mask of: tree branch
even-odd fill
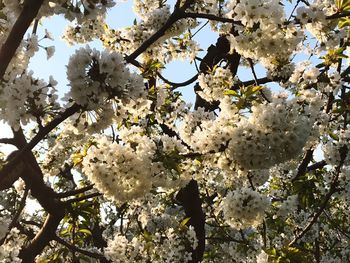
[[[171,85],[173,88],[174,89],[179,87],[183,87],[188,85],[192,83],[197,80],[198,76],[198,74],[197,74],[188,80],[185,81],[180,83],[175,83],[170,81],[163,76],[158,72],[157,75],[161,80],[167,84]]]
[[[25,206],[27,197],[28,197],[29,190],[26,188],[22,197],[20,201],[19,207],[18,208],[8,227],[8,232],[14,227],[15,227],[18,222],[18,220]],[[2,245],[6,239],[7,235],[7,233],[0,241],[0,245]]]
[[[313,156],[313,150],[309,149],[306,153],[301,163],[298,168],[297,174],[296,175],[292,180],[292,182],[296,181],[299,177],[304,176],[307,171],[308,165],[311,161]]]
[[[170,16],[164,25],[156,32],[149,38],[141,44],[142,45],[138,48],[131,54],[125,58],[126,62],[129,63],[133,62],[138,56],[144,52],[153,44],[160,38],[165,35],[166,31],[178,20],[182,18],[182,17],[179,11],[181,9],[176,9]]]
[[[202,210],[202,201],[201,201],[197,182],[192,179],[186,186],[179,191],[176,197],[176,200],[179,201],[184,208],[186,216],[190,218],[188,224],[192,225],[194,228],[198,242],[198,245],[196,249],[192,251],[192,258],[191,263],[197,263],[201,261],[204,253],[205,247],[205,216]]]
[[[332,15],[326,17],[327,20],[335,19],[345,17],[350,16],[350,11],[341,11],[343,12],[336,13]]]
[[[96,253],[90,252],[91,251],[84,250],[69,243],[63,239],[55,235],[54,240],[63,245],[71,250],[75,252],[77,252],[90,257],[97,259],[103,259],[106,261],[104,262],[109,262],[104,256],[104,255]]]
[[[81,108],[79,105],[75,104],[74,105],[69,108],[68,108],[59,116],[48,124],[48,125],[41,129],[39,131],[29,143],[24,142],[22,141],[21,143],[23,147],[19,147],[18,142],[15,137],[15,139],[14,139],[16,143],[15,145],[19,148],[21,148],[14,158],[5,165],[3,167],[0,171],[0,185],[2,184],[2,180],[4,180],[5,176],[2,176],[11,172],[22,159],[25,154],[33,149],[45,136],[55,128],[62,122],[72,115],[80,110]]]
[[[15,145],[15,141],[14,138],[0,138],[0,144],[10,144]]]
[[[10,62],[14,56],[16,51],[22,40],[25,33],[36,16],[44,0],[26,0],[22,10],[14,25],[5,42],[2,46],[0,50],[0,80],[4,77],[5,72]]]
[[[48,214],[43,226],[34,238],[27,247],[22,248],[19,254],[19,258],[21,258],[23,263],[31,263],[35,262],[35,258],[45,247],[48,243],[56,237],[56,230],[61,220],[64,216],[64,210],[57,209],[60,210],[60,216],[56,215]]]
[[[97,192],[98,193],[93,193],[82,196],[75,198],[70,199],[64,202],[67,204],[70,204],[76,202],[77,202],[91,198],[102,196],[102,194]]]
[[[300,233],[296,235],[294,239],[290,242],[288,246],[292,246],[306,234],[317,221],[319,217],[323,212],[327,206],[327,205],[333,194],[337,192],[340,189],[337,189],[338,184],[338,180],[340,172],[347,154],[348,154],[348,149],[345,144],[340,150],[340,154],[341,158],[338,166],[337,166],[335,171],[335,175],[333,179],[329,190],[324,199],[324,200],[319,209],[313,216],[311,220],[309,222],[303,229]]]
[[[234,24],[238,25],[242,25],[242,23],[229,18],[221,17],[212,14],[198,13],[186,12],[184,15],[184,17],[189,18],[198,18],[207,19],[209,20],[221,22]]]
[[[79,194],[83,193],[92,189],[93,189],[93,185],[88,185],[88,186],[78,189],[73,190],[60,193],[57,193],[56,196],[58,198],[64,198]]]
[[[322,160],[307,167],[307,172],[322,168],[327,165],[326,161],[324,160]]]

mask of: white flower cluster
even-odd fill
[[[345,154],[344,165],[349,165],[350,163],[350,153],[349,155],[350,147],[350,132],[348,128],[346,129],[341,129],[336,136],[338,137],[337,140],[328,140],[326,144],[324,144],[322,148],[324,156],[325,159],[328,164],[333,165],[339,165],[341,160],[342,155]]]
[[[190,105],[185,102],[182,97],[177,94],[172,92],[167,86],[163,85],[159,85],[156,89],[156,96],[157,96],[155,108],[155,117],[158,123],[162,123],[166,124],[170,127],[175,128],[175,125],[178,119],[186,116],[188,111],[189,111]]]
[[[118,53],[105,51],[101,53],[98,51],[87,46],[87,47],[78,49],[74,55],[70,59],[67,68],[67,77],[70,82],[71,90],[66,96],[69,100],[70,98],[78,104],[90,110],[97,109],[102,104],[111,99],[117,99],[128,102],[130,100],[137,99],[145,96],[145,88],[143,84],[143,80],[141,76],[135,73],[131,73],[125,65],[122,55]]]
[[[140,4],[138,8],[142,20],[138,23],[126,28],[119,30],[113,30],[107,29],[103,37],[104,45],[108,48],[122,53],[129,54],[137,49],[146,40],[161,28],[166,22],[171,15],[170,6],[168,5],[159,6],[159,1],[145,1],[145,3]],[[180,19],[171,26],[158,41],[150,47],[141,55],[144,60],[158,60],[162,62],[168,62],[175,58],[181,57],[183,58],[189,53],[193,59],[196,53],[199,49],[197,44],[192,40],[188,40],[186,41],[189,46],[182,47],[185,43],[181,42],[176,45],[174,42],[168,39],[174,36],[179,36],[188,29],[196,26],[197,24],[194,19]],[[151,7],[150,3],[157,2],[155,6]],[[196,47],[196,50],[189,50],[190,47]],[[174,47],[175,44],[177,48]]]
[[[193,227],[189,227],[184,233],[179,233],[179,231],[172,228],[166,229],[163,233],[157,232],[155,234],[144,237],[134,237],[130,240],[121,235],[116,235],[113,240],[108,240],[108,244],[104,251],[105,257],[115,263],[133,263],[136,259],[137,262],[174,263],[183,263],[190,262],[192,258],[191,253],[185,245],[184,241],[187,241],[192,248],[196,248],[197,244],[196,236]]]
[[[229,159],[245,169],[265,169],[293,158],[300,154],[305,144],[311,133],[315,117],[308,106],[300,106],[297,99],[287,101],[285,97],[275,97],[270,103],[257,105],[252,108],[252,114],[247,118],[242,118],[230,135],[230,141],[226,153]]]
[[[234,228],[238,229],[242,229],[250,227],[256,227],[261,224],[264,218],[265,212],[269,204],[268,198],[255,191],[248,188],[242,188],[237,190],[229,192],[227,194],[223,201],[221,209],[222,209],[225,221],[229,225]]]
[[[222,5],[223,5],[223,1],[217,0],[196,0],[193,7],[193,11],[199,13],[204,13],[216,15],[220,15],[220,9],[222,12],[222,8],[219,7]]]
[[[107,198],[118,203],[124,202],[141,197],[151,189],[152,185],[153,177],[161,172],[161,165],[152,162],[152,158],[155,153],[156,147],[153,141],[149,140],[147,136],[137,136],[138,142],[132,140],[124,145],[109,141],[107,137],[102,136],[96,140],[96,145],[90,147],[82,163],[82,171],[101,193]]]
[[[329,0],[323,1],[325,0],[316,0],[308,6],[301,6],[297,8],[297,13],[296,18],[301,24],[305,26],[308,31],[321,42],[326,42],[330,38],[334,37],[336,35],[331,31],[337,26],[337,20],[327,20],[325,16],[331,15],[337,12],[337,7],[336,9],[335,1]]]
[[[299,203],[298,200],[298,195],[290,195],[292,196],[288,196],[286,200],[280,203],[278,207],[277,216],[285,217],[288,216],[289,213],[294,213],[297,209]]]
[[[55,140],[48,140],[49,150],[46,155],[41,165],[43,172],[46,176],[54,176],[58,175],[62,171],[63,171],[65,166],[73,164],[72,158],[68,158],[76,151],[81,149],[87,139],[85,134],[81,132],[75,132],[75,128],[70,121],[65,125],[59,135]]]
[[[179,133],[183,141],[190,146],[194,151],[202,153],[225,152],[218,161],[219,167],[226,170],[237,168],[237,167],[248,170],[261,169],[266,169],[295,157],[301,152],[312,132],[313,125],[319,113],[319,104],[312,95],[311,98],[306,97],[300,100],[307,103],[301,104],[298,97],[288,101],[285,95],[281,94],[274,97],[270,103],[256,105],[252,107],[252,112],[250,115],[242,116],[234,105],[224,99],[220,105],[221,111],[216,119],[213,113],[206,112],[201,108],[186,115],[182,124],[179,129]]]
[[[13,228],[9,233],[6,239],[4,244],[0,247],[0,262],[9,263],[19,263],[23,261],[18,257],[18,256],[25,239],[19,234],[19,230],[17,228]]]
[[[86,43],[91,41],[102,36],[104,33],[105,28],[104,27],[105,21],[105,17],[103,16],[99,16],[94,20],[85,20],[81,23],[77,23],[77,22],[72,25],[71,25],[66,28],[62,37],[69,45],[72,45],[76,43]]]
[[[10,223],[8,219],[6,219],[3,217],[1,217],[0,228],[0,240],[2,240],[5,236],[9,230],[8,228],[9,224]]]
[[[35,121],[44,117],[47,111],[58,109],[59,105],[57,101],[57,98],[55,86],[58,83],[51,77],[48,84],[42,80],[33,78],[33,72],[26,72],[9,82],[2,82],[2,87],[0,87],[0,119],[4,120],[12,127],[18,129],[20,124],[25,125],[31,121]]]
[[[253,59],[258,61],[268,68],[275,64],[284,64],[288,61],[290,56],[295,50],[298,44],[302,39],[301,32],[297,31],[293,24],[284,25],[285,15],[283,8],[279,3],[281,1],[275,0],[264,1],[258,0],[241,0],[243,1],[230,0],[227,6],[227,17],[231,18],[242,23],[243,27],[237,27],[239,34],[236,36],[231,35],[230,39],[232,47],[240,54],[244,57]]]
[[[229,90],[233,86],[234,82],[231,71],[227,66],[227,68],[217,67],[214,71],[206,74],[204,73],[199,74],[198,78],[199,84],[203,91],[197,93],[201,96],[201,97],[208,101],[214,101],[223,99],[225,95],[224,94],[225,90]]]

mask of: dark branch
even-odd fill
[[[186,186],[179,191],[176,197],[176,200],[179,201],[184,208],[187,217],[191,218],[187,223],[193,226],[196,233],[196,236],[198,241],[198,245],[196,249],[192,251],[192,258],[191,263],[197,263],[201,261],[204,253],[205,247],[205,216],[202,210],[202,201],[201,201],[197,182],[195,180],[191,180]]]
[[[319,209],[313,216],[309,222],[303,229],[300,233],[296,235],[294,239],[289,243],[289,246],[292,246],[306,234],[317,221],[320,216],[326,208],[330,199],[331,199],[332,195],[338,191],[340,190],[337,188],[338,184],[339,174],[340,176],[341,169],[344,163],[344,161],[348,153],[348,148],[344,145],[340,150],[340,160],[339,164],[336,168],[335,170],[335,174],[333,179],[329,190],[324,199],[324,200]]]
[[[69,191],[60,193],[57,193],[56,196],[58,198],[64,198],[79,194],[83,193],[92,189],[93,189],[93,185],[90,185],[82,188]]]
[[[163,76],[159,73],[157,73],[158,77],[164,82],[167,84],[171,85],[173,88],[174,89],[179,87],[183,87],[188,85],[192,83],[197,80],[198,76],[198,74],[197,74],[188,80],[180,83],[175,83],[170,81]]]
[[[93,193],[91,194],[90,194],[82,196],[75,198],[70,199],[66,201],[65,202],[65,203],[70,204],[76,202],[77,202],[91,198],[102,196],[102,194],[100,193]]]
[[[36,16],[44,0],[25,0],[23,8],[12,29],[9,35],[0,50],[0,80],[4,77],[5,72],[10,62],[14,56],[16,51],[22,40],[25,33]]]
[[[104,259],[106,263],[107,262],[110,262],[101,254],[95,253],[85,250],[84,250],[69,243],[63,239],[62,239],[56,235],[54,238],[54,240],[63,245],[71,250],[75,252],[77,252],[90,257],[97,259]]]
[[[0,138],[0,144],[10,144],[15,145],[15,141],[14,138]]]
[[[298,170],[296,176],[292,179],[292,183],[300,177],[304,175],[307,171],[308,165],[311,161],[313,156],[313,150],[309,149],[306,153],[301,163],[298,168]]]
[[[342,12],[336,13],[332,15],[326,17],[327,20],[335,19],[345,17],[350,16],[350,11],[344,11]]]
[[[221,17],[212,14],[198,13],[186,12],[184,15],[184,17],[191,18],[198,18],[207,19],[209,20],[221,22],[234,24],[238,25],[242,25],[242,23],[229,18]]]
[[[22,141],[22,146],[20,150],[17,155],[3,167],[0,171],[0,185],[2,184],[2,180],[6,177],[2,176],[3,175],[10,173],[23,158],[24,155],[28,152],[32,150],[42,139],[62,122],[72,115],[80,110],[80,106],[76,104],[74,104],[74,105],[67,109],[59,116],[52,121],[46,126],[40,130],[39,131],[35,137],[28,143],[23,143]],[[16,141],[16,145],[18,148],[18,144]]]
[[[42,253],[41,252],[49,242],[55,238],[56,234],[56,230],[60,222],[64,215],[64,210],[61,210],[61,214],[60,216],[49,214],[48,215],[43,226],[32,241],[30,243],[27,247],[25,247],[20,251],[19,256],[22,260],[23,263],[31,263],[35,262],[35,258],[38,254]]]

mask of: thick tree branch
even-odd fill
[[[202,210],[202,201],[201,201],[197,182],[195,180],[191,180],[186,186],[179,191],[176,197],[176,200],[179,201],[184,208],[187,217],[191,218],[188,223],[193,226],[196,233],[196,236],[198,241],[198,245],[196,249],[192,251],[192,258],[191,263],[197,263],[201,261],[204,253],[205,247],[205,216]]]
[[[292,182],[296,181],[299,177],[304,176],[307,171],[308,165],[311,161],[313,156],[313,150],[309,149],[306,153],[301,163],[298,168],[297,174],[296,175],[292,180]]]
[[[44,0],[26,0],[22,10],[10,33],[5,42],[2,46],[0,50],[0,80],[4,77],[5,72],[10,62],[14,56],[16,51],[22,40],[25,33],[36,16]]]
[[[43,226],[34,238],[27,247],[25,247],[20,251],[19,256],[22,260],[22,263],[31,263],[35,262],[35,258],[45,247],[48,243],[56,237],[56,230],[61,220],[64,216],[65,211],[58,208],[57,207],[57,211],[56,215],[48,214]],[[57,214],[60,213],[60,215]]]
[[[0,144],[10,144],[15,145],[15,140],[12,138],[0,138]]]
[[[15,145],[20,149],[18,153],[15,157],[4,166],[0,171],[0,185],[2,184],[2,180],[6,179],[4,175],[5,175],[10,173],[23,158],[25,154],[31,151],[41,140],[45,138],[45,136],[55,128],[62,122],[72,115],[80,110],[80,105],[75,104],[67,109],[59,116],[52,121],[46,126],[44,128],[40,129],[36,136],[28,143],[26,143],[24,137],[23,138],[21,143],[22,147],[19,147],[19,143],[18,140],[14,139],[16,143]]]
[[[40,204],[48,213],[44,224],[33,240],[30,241],[29,245],[23,247],[19,254],[19,256],[24,263],[30,263],[34,262],[36,256],[41,253],[50,240],[52,240],[55,235],[56,230],[61,220],[65,216],[66,205],[55,197],[55,193],[52,188],[51,188],[45,184],[40,167],[37,162],[35,157],[31,151],[23,151],[20,161],[24,166],[21,176],[25,183],[27,189],[30,189],[32,196],[37,199]],[[20,128],[18,131],[14,131],[14,138],[19,149],[22,150],[28,145],[22,130]],[[19,156],[21,152],[18,152],[12,160]],[[13,165],[18,165],[18,162],[13,162]]]

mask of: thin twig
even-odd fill
[[[198,74],[197,74],[188,80],[187,80],[183,82],[178,83],[172,82],[167,79],[158,72],[157,74],[160,79],[167,84],[171,85],[174,88],[183,87],[188,85],[196,81],[198,77]]]
[[[71,250],[75,252],[77,252],[90,257],[98,259],[105,259],[104,255],[96,253],[91,252],[80,248],[75,246],[72,244],[68,243],[68,242],[61,238],[56,235],[54,238],[54,240],[63,245]]]
[[[67,204],[71,204],[72,203],[81,201],[91,198],[102,196],[102,194],[97,192],[95,193],[89,194],[75,198],[70,199],[64,202]]]
[[[82,188],[69,191],[60,193],[57,193],[56,196],[58,198],[64,198],[79,194],[83,193],[92,189],[93,189],[93,185],[90,185],[86,186]]]
[[[189,18],[198,18],[207,19],[209,20],[221,22],[234,24],[238,25],[242,25],[242,23],[240,22],[229,18],[216,16],[217,15],[202,13],[198,13],[186,12],[184,15],[184,17]]]
[[[290,242],[288,246],[292,246],[306,234],[316,222],[327,206],[329,201],[334,193],[336,193],[339,189],[337,188],[339,175],[345,159],[348,153],[348,150],[346,146],[345,146],[340,149],[340,153],[341,157],[339,164],[336,168],[335,171],[335,175],[333,179],[329,190],[324,199],[324,200],[319,209],[313,216],[309,222],[303,229],[300,233],[296,235],[294,239]]]

